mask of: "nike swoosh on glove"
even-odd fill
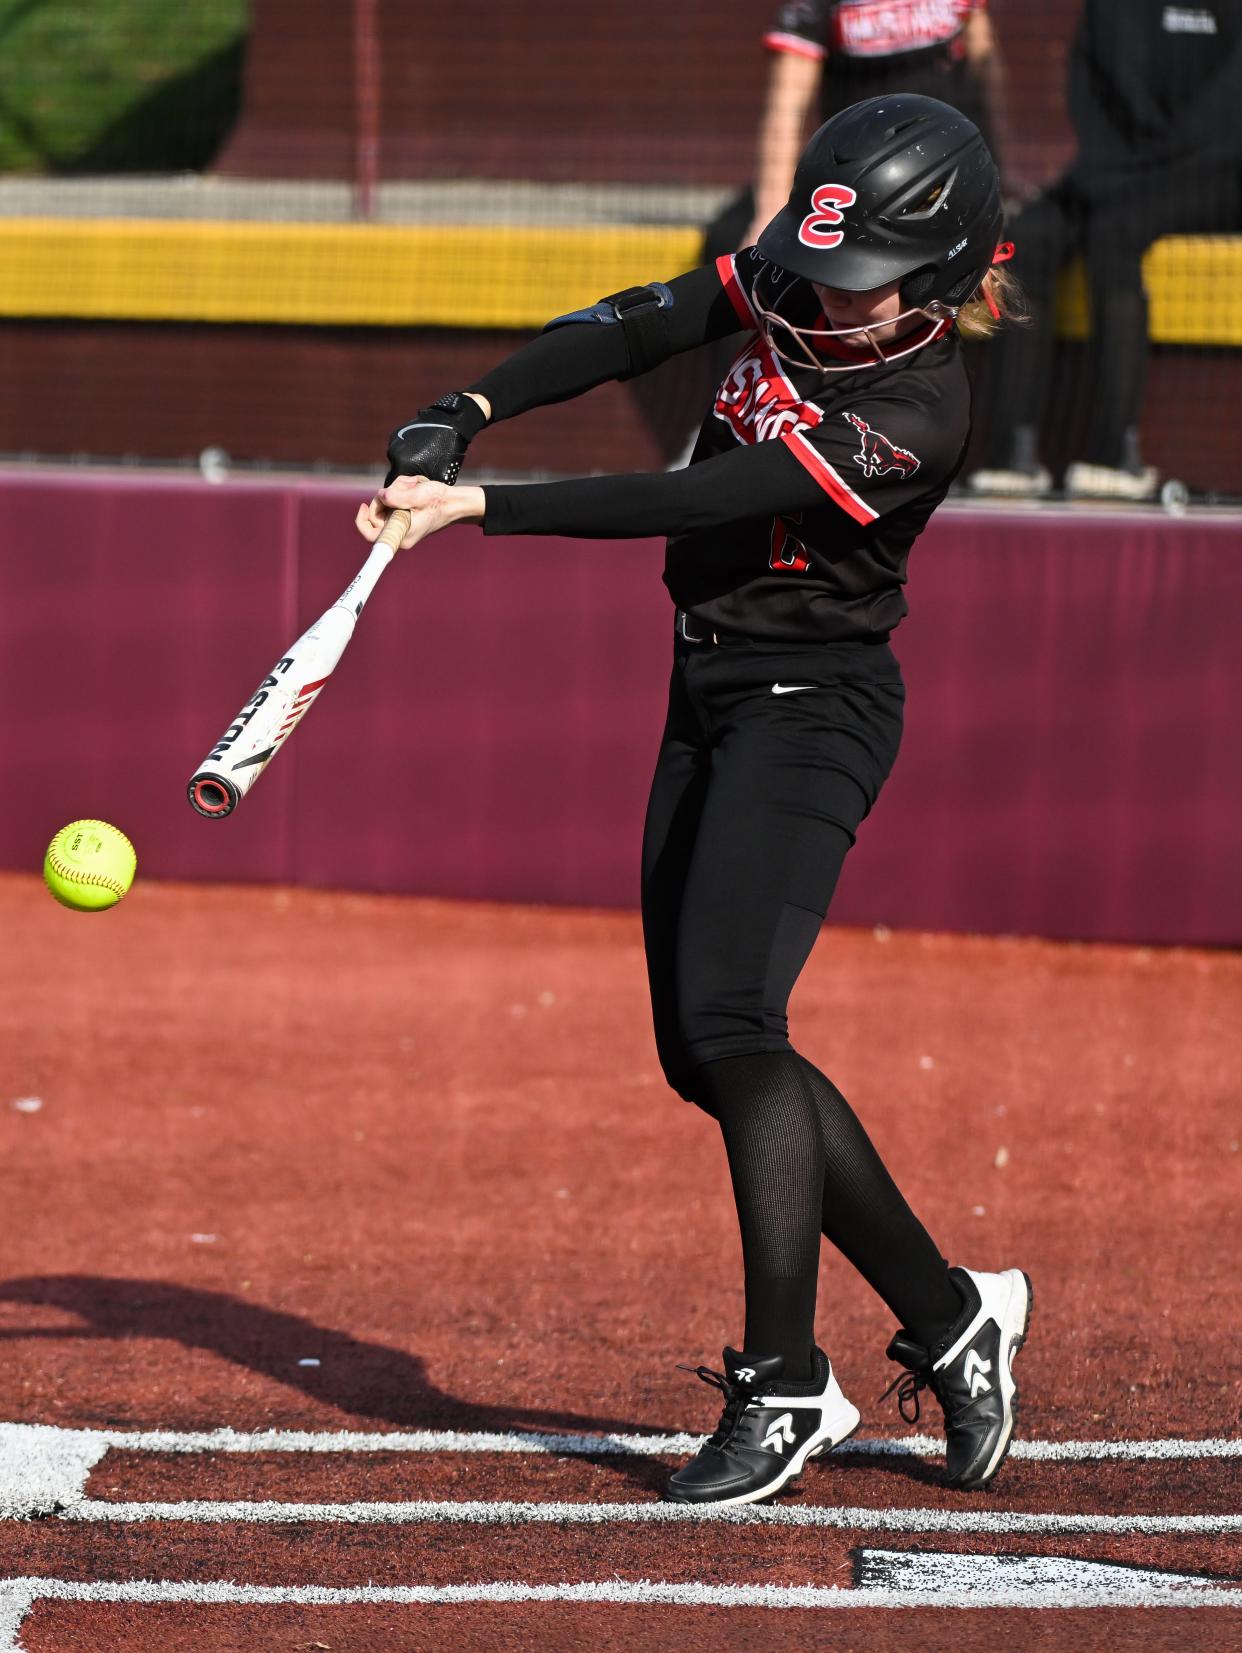
[[[477,402],[462,392],[452,392],[440,398],[392,433],[387,448],[389,467],[384,486],[389,486],[399,475],[418,475],[449,484],[455,484],[470,441],[486,426],[487,419]]]

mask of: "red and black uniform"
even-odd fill
[[[968,437],[969,393],[956,336],[950,332],[899,362],[830,374],[785,365],[770,349],[755,312],[757,282],[768,305],[782,285],[782,312],[810,323],[821,316],[812,288],[747,251],[673,280],[669,323],[673,347],[681,351],[734,333],[745,335],[702,426],[690,465],[679,471],[486,488],[486,533],[557,533],[591,537],[668,536],[665,581],[679,613],[672,708],[655,780],[644,861],[644,910],[658,1042],[669,1079],[689,1097],[697,1064],[725,1053],[786,1048],[785,1001],[828,905],[842,859],[896,757],[903,684],[886,639],[907,609],[903,591],[908,550],[957,473]],[[572,395],[626,371],[621,328],[576,324],[544,334],[471,388],[488,397],[496,419]]]
[[[775,270],[750,249],[717,264],[728,294],[749,337],[725,375],[693,453],[692,464],[767,442],[779,443],[804,470],[817,491],[801,509],[678,534],[669,541],[665,580],[676,602],[711,628],[786,641],[884,640],[908,610],[903,593],[909,547],[943,497],[960,465],[969,419],[969,392],[955,336],[943,336],[901,363],[829,375],[781,362],[758,327],[753,288],[762,275],[769,305],[780,287],[791,282],[804,298],[808,321],[826,325],[808,286]]]
[[[906,610],[903,592],[909,548],[957,473],[968,435],[968,392],[955,335],[941,333],[904,361],[832,374],[784,365],[773,353],[755,317],[756,284],[781,286],[782,313],[811,325],[821,316],[812,287],[748,251],[672,280],[667,340],[675,352],[740,333],[737,353],[708,410],[690,464],[681,471],[486,488],[485,531],[602,537],[668,535],[665,580],[677,609],[669,708],[652,785],[642,851],[642,914],[657,1050],[670,1085],[721,1121],[748,1251],[747,1346],[787,1349],[789,1378],[809,1358],[820,1226],[907,1325],[948,1325],[960,1310],[943,1257],[899,1193],[846,1100],[789,1046],[786,1001],[821,928],[844,858],[893,763],[901,736],[904,686],[887,638]],[[622,327],[582,323],[547,331],[473,386],[501,419],[628,373]],[[754,1084],[766,1095],[804,1086],[822,1123],[812,1128],[803,1097],[771,1144],[788,1158],[787,1183],[770,1187],[746,1117]],[[770,1229],[783,1264],[759,1263]]]
[[[746,1280],[743,1350],[725,1350],[725,1373],[698,1372],[726,1395],[719,1428],[667,1486],[677,1501],[742,1503],[768,1497],[858,1422],[814,1337],[821,1236],[826,1236],[890,1307],[903,1326],[888,1352],[907,1367],[903,1396],[929,1384],[945,1409],[948,1471],[954,1485],[984,1485],[997,1471],[1015,1427],[1012,1386],[983,1401],[970,1362],[991,1370],[1025,1338],[1030,1289],[1018,1270],[991,1277],[950,1270],[837,1087],[789,1044],[787,998],[817,937],[847,851],[893,765],[901,736],[904,687],[888,638],[904,614],[907,554],[963,461],[970,404],[952,318],[977,296],[995,259],[1002,215],[997,169],[974,124],[939,99],[890,93],[856,104],[821,127],[800,156],[787,201],[751,247],[664,284],[628,290],[550,322],[542,335],[470,388],[441,398],[392,435],[390,465],[452,482],[489,402],[494,419],[574,396],[607,379],[632,379],[683,352],[729,340],[733,356],[710,396],[689,464],[679,471],[485,489],[485,532],[667,537],[665,580],[676,607],[669,704],[649,800],[642,850],[642,913],[657,1049],[668,1082],[718,1121],[733,1183]],[[831,327],[815,295],[830,290],[901,293],[902,335],[851,354],[860,330]]]
[[[964,31],[971,14],[986,9],[986,0],[783,0],[763,41],[770,50],[797,53],[825,63],[821,89],[821,123],[858,100],[899,90],[934,97],[959,109],[987,133],[986,112],[980,84],[965,54]]]
[[[751,248],[671,283],[678,349],[743,331],[747,336],[716,392],[687,468],[667,473],[487,489],[486,533],[547,532],[603,537],[668,534],[665,583],[696,629],[782,643],[883,643],[906,611],[903,591],[909,547],[947,491],[962,460],[969,424],[969,393],[956,335],[948,333],[898,363],[831,374],[786,365],[774,354],[759,326],[754,289],[769,308],[776,296],[792,319],[824,323],[810,286],[769,265]],[[559,356],[558,377],[545,384],[551,401],[623,370],[619,331],[596,326],[561,329],[542,338],[473,388],[490,397],[497,419],[533,404],[534,383],[550,370],[535,358]]]

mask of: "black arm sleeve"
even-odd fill
[[[488,535],[538,533],[596,538],[663,536],[751,517],[769,517],[824,506],[827,497],[820,485],[781,442],[769,441],[735,449],[674,472],[609,476],[542,484],[486,486],[484,530]]]
[[[578,321],[538,335],[467,389],[487,398],[492,408],[492,422],[509,418],[531,408],[570,399],[595,386],[627,374],[628,364],[623,327]],[[667,282],[674,299],[666,320],[669,354],[677,354],[744,328],[713,265],[706,265]]]

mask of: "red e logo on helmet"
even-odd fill
[[[852,188],[839,184],[829,183],[816,187],[811,198],[811,211],[803,220],[798,232],[798,238],[804,245],[819,250],[828,250],[837,247],[844,239],[843,231],[836,227],[845,222],[840,209],[853,205],[858,197]]]

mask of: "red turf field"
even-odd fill
[[[0,1452],[0,1650],[210,1650],[621,1649],[1224,1648],[1242,1640],[1240,1367],[1236,1335],[1242,959],[1234,955],[828,931],[794,1001],[796,1037],[853,1099],[918,1209],[955,1261],[1029,1269],[1037,1292],[1031,1341],[1020,1359],[1023,1445],[986,1495],[945,1493],[931,1452],[885,1453],[874,1443],[910,1434],[880,1394],[889,1315],[835,1260],[823,1265],[821,1338],[865,1419],[858,1448],[808,1472],[799,1494],[736,1520],[663,1518],[660,1442],[535,1437],[698,1433],[714,1421],[711,1394],[676,1364],[710,1362],[740,1330],[739,1251],[715,1127],[664,1089],[647,1029],[638,924],[631,915],[538,911],[296,891],[139,885],[113,914],[80,916],[57,909],[35,878],[0,876],[0,1096],[7,1249],[0,1293],[0,1426]]]

